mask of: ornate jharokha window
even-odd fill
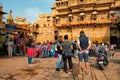
[[[116,14],[114,10],[111,10],[108,15],[107,18],[112,19],[116,18],[115,17],[115,13]]]
[[[112,14],[108,14],[107,18],[110,19],[111,19],[115,16]]]
[[[98,15],[97,11],[95,11],[91,14],[91,18],[89,19],[93,20],[97,20],[97,13]]]
[[[69,22],[72,22],[73,19],[73,15],[71,14],[69,14],[68,17]]]
[[[56,20],[56,24],[58,24],[60,22],[60,18],[58,16],[54,19]]]
[[[82,16],[81,15],[79,20],[81,21],[84,21],[84,17]]]
[[[97,20],[97,16],[92,14],[91,16],[91,20]]]
[[[80,13],[78,17],[78,21],[84,21],[85,18],[85,16],[86,18],[85,13]]]

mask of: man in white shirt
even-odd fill
[[[12,51],[14,43],[13,42],[11,38],[7,43],[8,47],[8,56],[11,57],[13,52]]]

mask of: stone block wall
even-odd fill
[[[81,30],[82,31],[83,30],[87,36],[91,39],[91,42],[96,41],[100,42],[98,43],[105,42],[109,43],[110,41],[110,31],[109,27],[105,26],[104,27],[100,26],[98,27],[75,27],[77,28],[73,27],[72,34],[73,40],[77,40],[79,36]],[[71,29],[69,28],[65,29],[60,29],[59,31],[59,35],[62,35],[63,36],[67,34],[69,36],[69,40],[71,40]]]

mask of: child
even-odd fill
[[[32,62],[33,57],[35,56],[35,52],[34,48],[35,44],[32,42],[30,46],[28,47],[27,52],[28,60],[28,64],[31,64]]]

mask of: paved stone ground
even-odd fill
[[[73,80],[73,77],[71,72],[67,73],[66,74],[63,70],[59,71],[55,71],[56,66],[57,58],[44,58],[34,59],[33,64],[29,66],[27,63],[27,57],[13,57],[11,58],[0,58],[0,80]]]
[[[74,80],[73,76],[71,72],[67,73],[66,74],[63,70],[59,71],[55,71],[56,66],[57,58],[44,58],[34,59],[34,64],[33,64],[29,66],[27,63],[27,57],[23,56],[19,57],[15,56],[16,57],[7,58],[9,57],[0,58],[0,80]],[[95,57],[91,57],[90,60],[90,71],[89,75],[84,74],[81,76],[76,76],[81,78],[78,79],[81,80],[120,80],[120,51],[118,52],[116,52],[115,56],[113,58],[109,57],[109,61],[110,63],[107,69],[106,67],[104,71],[101,70],[97,67]],[[78,64],[78,59],[73,59],[74,63]],[[77,77],[76,80],[78,80]],[[76,71],[77,73],[77,70]]]
[[[90,62],[89,60],[90,64],[90,71],[88,75],[85,74],[83,70],[83,72],[82,75],[78,74],[78,78],[79,76],[78,80],[120,80],[120,51],[117,51],[114,57],[111,57],[109,52],[109,63],[108,68],[107,66],[104,70],[100,70],[98,66],[97,67],[96,58],[94,57],[90,57]]]

